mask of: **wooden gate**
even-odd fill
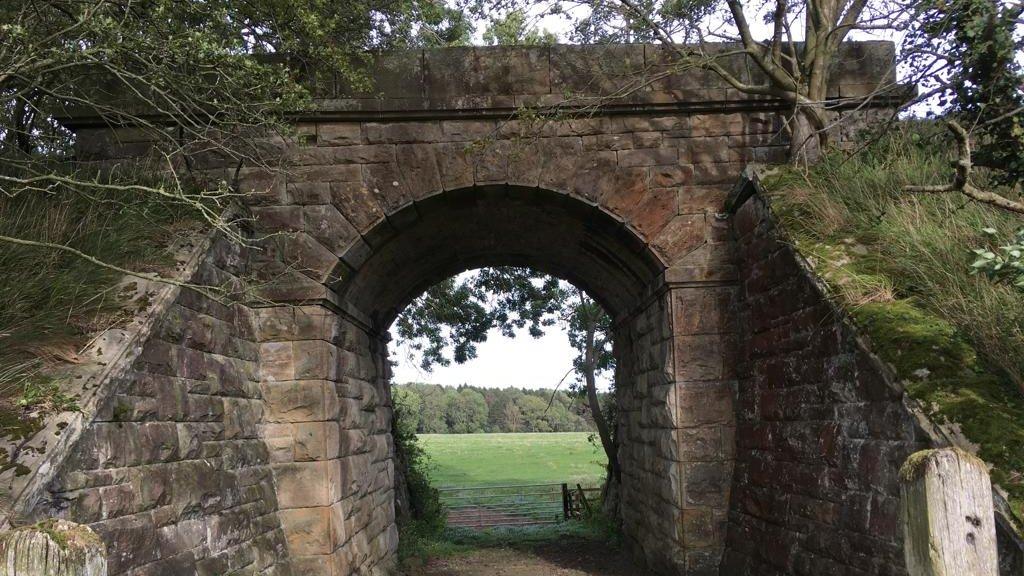
[[[592,495],[599,492],[600,488],[584,488],[577,483],[573,489],[566,483],[528,484],[498,486],[448,487],[439,489],[441,501],[448,511],[448,526],[481,529],[502,526],[532,526],[558,523],[568,519],[581,518],[590,511]]]

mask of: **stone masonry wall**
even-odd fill
[[[258,309],[261,358],[260,379],[266,413],[264,429],[276,485],[281,522],[296,573],[341,576],[384,573],[392,564],[396,550],[394,446],[390,432],[392,416],[385,343],[368,335],[368,331],[324,306],[282,306]]]
[[[728,284],[698,284],[675,286],[664,291],[618,335],[620,366],[618,381],[620,460],[622,467],[622,511],[623,531],[634,553],[663,574],[717,575],[724,547],[733,459],[735,427],[734,402],[736,384],[733,371],[735,288]]]
[[[226,304],[186,288],[159,322],[130,372],[117,384],[115,394],[106,400],[50,486],[48,497],[32,511],[39,518],[55,516],[90,525],[108,547],[109,575],[245,574],[290,575],[284,538],[277,515],[277,497],[272,476],[271,453],[259,427],[264,410],[258,374],[258,349],[255,316],[246,306]],[[215,241],[191,282],[219,286],[237,285],[247,262],[246,249],[222,240]]]
[[[677,516],[681,505],[679,498],[679,477],[676,469],[670,430],[674,428],[675,395],[672,374],[667,371],[672,349],[670,327],[665,299],[662,294],[616,335],[620,363],[617,375],[619,461],[621,468],[621,511],[624,535],[634,555],[644,559],[649,564],[670,572],[676,572],[674,550],[663,543],[680,541],[680,529]]]
[[[904,393],[888,381],[880,364],[860,344],[855,333],[790,246],[781,241],[764,199],[756,197],[742,205],[734,217],[740,275],[739,291],[743,309],[738,393],[736,467],[733,479],[726,554],[721,573],[732,575],[888,575],[905,573],[898,513],[898,469],[908,455],[927,446],[929,441],[901,400]]]

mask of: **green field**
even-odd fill
[[[603,481],[606,459],[602,450],[588,441],[588,433],[515,433],[465,434],[422,434],[417,436],[430,459],[430,474],[433,484],[438,487],[453,486],[476,486],[543,483],[579,483],[596,487]]]

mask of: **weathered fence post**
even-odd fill
[[[571,508],[570,495],[567,483],[562,483],[561,486],[563,509],[563,519],[568,521],[571,517]]]
[[[104,546],[96,534],[88,527],[61,520],[48,520],[35,525],[13,530],[0,534],[0,576],[107,576],[107,567]]]
[[[986,465],[979,458],[955,448],[920,451],[910,456],[901,469],[901,512],[904,529],[905,557],[909,576],[998,576],[997,543],[991,485]]]

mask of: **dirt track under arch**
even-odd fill
[[[407,576],[648,576],[650,572],[634,564],[626,552],[599,542],[579,541],[565,541],[548,543],[528,548],[488,548],[449,558],[431,560],[426,566],[409,572]]]

